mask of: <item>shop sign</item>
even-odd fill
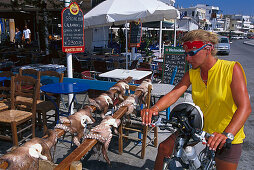
[[[139,20],[139,22],[131,22],[130,25],[130,47],[140,47],[142,34],[142,24]]]
[[[184,49],[182,47],[178,47],[164,46],[164,50],[163,67],[163,83],[168,84],[173,84],[175,85],[180,82],[187,68],[187,66],[186,57],[184,53]],[[174,77],[175,75],[174,81],[171,81],[172,77]]]
[[[72,2],[69,6],[63,9],[61,14],[62,36],[62,51],[68,53],[77,53],[84,52],[85,45],[84,40],[84,16],[82,10],[81,10],[76,2]]]

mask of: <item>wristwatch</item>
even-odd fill
[[[234,140],[234,135],[232,133],[228,133],[224,132],[221,134],[224,134],[226,137],[232,141]]]

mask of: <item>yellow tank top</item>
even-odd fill
[[[233,99],[230,85],[232,80],[233,68],[236,62],[232,61],[220,60],[218,59],[214,66],[208,71],[208,76],[207,85],[202,81],[200,74],[200,68],[194,69],[189,70],[190,80],[192,84],[192,94],[193,102],[200,107],[204,115],[204,126],[203,130],[209,133],[217,132],[221,134],[230,122],[234,114],[237,109],[237,107]],[[245,136],[244,132],[242,127],[238,133],[236,134],[232,144],[237,144],[242,143]],[[246,82],[246,77],[243,69],[241,65],[239,64],[241,66]]]

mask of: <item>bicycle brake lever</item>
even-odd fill
[[[157,120],[156,119],[158,120],[153,123],[151,123],[152,128],[153,127],[158,126],[162,126],[165,124],[162,124],[162,118],[158,116],[155,116],[157,117],[153,120]]]

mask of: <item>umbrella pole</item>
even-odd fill
[[[176,26],[177,22],[176,24],[176,18],[174,21],[174,47],[176,47]]]
[[[72,65],[72,54],[70,53],[66,53],[67,63],[67,74],[68,78],[73,78]],[[73,98],[73,94],[68,94],[68,101],[69,107]],[[70,0],[65,0],[65,7],[68,7],[70,4]],[[75,113],[74,112],[73,109],[73,105],[72,103],[70,110],[71,114]]]
[[[128,71],[128,54],[127,56],[128,52],[128,45],[127,32],[128,32],[127,27],[127,22],[126,20],[125,29],[126,43],[126,68]]]
[[[160,25],[159,36],[159,58],[163,57],[161,56],[162,52],[162,48],[161,50],[162,44],[162,21],[160,21]]]

